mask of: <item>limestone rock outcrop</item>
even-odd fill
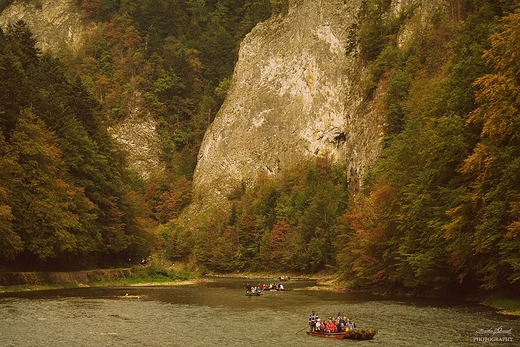
[[[225,201],[227,195],[242,184],[251,185],[261,172],[274,176],[281,168],[300,159],[320,155],[331,155],[334,159],[347,165],[351,181],[359,182],[359,178],[374,164],[380,153],[382,135],[382,120],[365,105],[359,84],[364,69],[354,55],[347,53],[349,30],[355,21],[361,0],[292,0],[288,14],[258,24],[243,40],[228,96],[203,140],[194,177],[195,202],[205,206]]]
[[[22,20],[28,24],[37,40],[37,46],[44,51],[56,52],[65,45],[70,49],[75,50],[86,42],[89,36],[96,27],[95,22],[87,22],[82,19],[76,0],[16,0],[5,9],[0,17],[0,27],[4,28],[9,24],[14,24],[17,20]]]

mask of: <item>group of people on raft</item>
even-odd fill
[[[313,311],[309,317],[309,326],[311,332],[319,332],[332,333],[343,332],[353,330],[357,327],[356,326],[353,320],[349,318],[342,316],[341,313],[338,313],[337,317],[329,317],[326,321],[322,321],[319,317],[315,310],[311,310]]]
[[[269,290],[267,291],[274,290],[281,291],[285,289],[282,283],[272,284],[258,284],[257,286],[253,286],[248,283],[245,288],[246,289],[246,293],[260,293],[264,290]]]

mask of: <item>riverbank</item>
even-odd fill
[[[491,296],[481,301],[482,304],[493,308],[502,314],[507,315],[520,316],[520,299],[516,298],[504,298]]]
[[[291,274],[267,273],[233,273],[227,274],[207,273],[203,275],[183,264],[179,263],[174,266],[164,266],[160,264],[153,263],[146,266],[136,266],[127,268],[109,269],[101,269],[66,272],[0,272],[0,293],[10,292],[44,290],[66,288],[89,287],[130,286],[164,286],[185,285],[210,281],[212,277],[229,277],[249,279],[270,279],[274,282],[290,280],[310,279],[316,281],[317,285],[310,290],[338,290],[334,283],[334,277],[330,274],[315,274],[308,276],[303,276]]]
[[[5,287],[28,286],[33,286],[58,285],[70,283],[87,283],[103,281],[121,281],[131,276],[132,272],[132,268],[122,268],[118,269],[101,269],[81,271],[65,272],[4,272],[0,273],[0,286]]]
[[[321,273],[304,276],[284,273],[232,273],[228,274],[206,273],[202,276],[195,270],[188,268],[183,264],[177,264],[173,266],[165,267],[155,264],[150,264],[146,266],[135,266],[130,268],[106,269],[66,272],[0,272],[0,293],[26,291],[58,289],[63,288],[92,287],[143,286],[169,286],[186,285],[209,281],[211,277],[229,277],[249,279],[270,279],[274,282],[285,280],[295,281],[303,279],[311,279],[317,282],[316,286],[307,289],[316,290],[345,291],[349,289],[344,284],[337,282],[333,274],[329,273]],[[502,314],[520,316],[520,298],[513,298],[496,294],[478,299],[468,299],[468,301],[475,301],[493,308]]]
[[[198,274],[181,264],[174,267],[173,265],[166,267],[154,262],[144,266],[138,265],[128,268],[106,269],[99,269],[78,271],[58,272],[0,272],[0,293],[9,292],[43,290],[65,288],[88,287],[129,286],[170,285],[168,286],[195,283],[198,281],[204,281],[204,279],[200,279]]]

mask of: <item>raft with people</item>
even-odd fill
[[[262,293],[262,291],[258,290],[253,290],[251,291],[246,291],[246,296],[260,296]]]
[[[378,330],[370,329],[357,329],[355,322],[350,318],[344,316],[343,317],[339,311],[337,317],[330,316],[327,320],[322,321],[314,309],[309,317],[308,326],[311,330],[307,332],[307,335],[320,337],[340,339],[365,340],[371,340],[376,334]]]
[[[370,329],[366,330],[362,329],[357,329],[341,332],[331,332],[309,331],[308,330],[307,335],[328,338],[342,339],[363,340],[369,340],[373,338],[376,334],[377,330]]]
[[[261,286],[257,286],[257,287],[252,286],[248,283],[245,288],[246,290],[246,296],[260,296],[262,293],[262,288]]]
[[[267,284],[259,285],[258,288],[260,288],[264,291],[284,291],[285,289],[282,283],[278,282],[280,283],[272,284]]]
[[[264,291],[281,291],[285,290],[283,284],[279,282],[280,283],[274,284],[258,284],[257,286],[253,286],[248,283],[245,287],[246,291],[246,296],[257,296],[261,295]]]

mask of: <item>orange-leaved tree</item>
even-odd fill
[[[476,212],[475,227],[471,245],[475,256],[476,270],[483,282],[483,287],[489,289],[499,286],[520,283],[520,242],[518,206],[520,202],[520,94],[520,67],[517,60],[520,55],[520,11],[516,11],[502,19],[502,29],[491,37],[492,47],[483,55],[493,71],[477,80],[476,85],[479,89],[477,96],[478,108],[471,113],[470,122],[481,126],[480,140],[473,152],[464,163],[463,172],[475,178],[471,190],[471,199],[466,202]]]

